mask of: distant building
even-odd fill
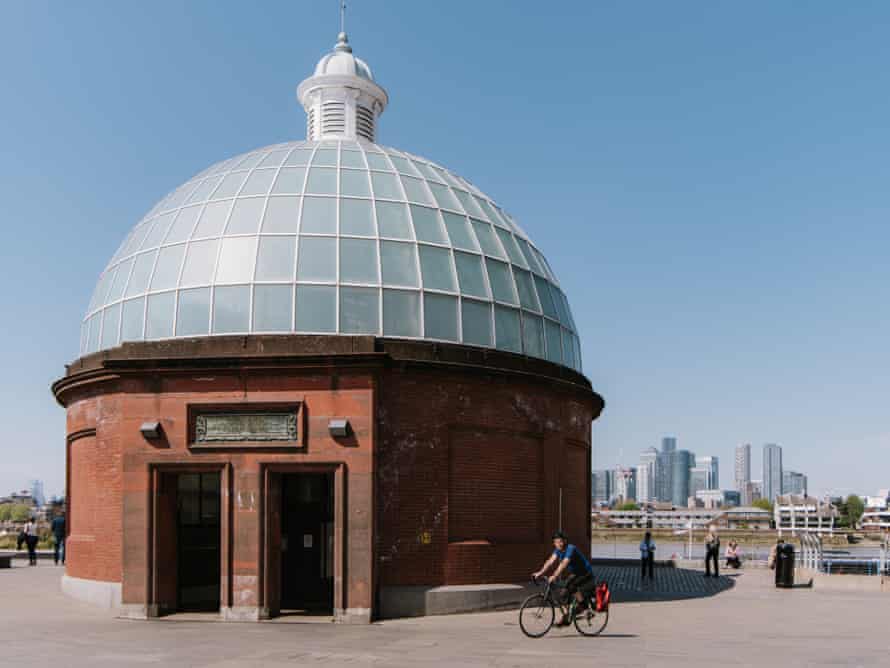
[[[771,516],[769,512],[759,508],[747,506],[740,506],[725,509],[720,517],[720,521],[717,524],[719,528],[766,530],[771,528]]]
[[[608,505],[611,501],[613,492],[612,485],[613,476],[611,471],[605,470],[599,470],[592,473],[592,484],[591,486],[594,505]]]
[[[696,499],[702,502],[703,507],[708,508],[719,508],[740,506],[740,495],[738,491],[734,490],[728,490],[712,489],[710,490],[702,490],[696,493]]]
[[[706,470],[707,474],[706,485],[705,489],[713,490],[720,488],[719,471],[719,458],[716,456],[702,456],[695,458],[695,467]]]
[[[764,498],[773,502],[778,495],[782,494],[782,450],[780,446],[776,444],[765,444],[763,447],[763,456],[762,463],[763,479],[762,477],[763,489],[762,494]]]
[[[636,501],[636,469],[632,468],[619,468],[614,471],[614,498],[619,501],[628,502]]]
[[[751,480],[751,444],[743,444],[736,447],[735,454],[735,460],[734,475],[735,487],[740,493],[742,497],[742,503],[749,506],[754,500],[745,495],[749,490],[748,485]]]
[[[695,498],[698,492],[710,489],[709,486],[709,472],[706,468],[696,466],[690,470],[689,494],[690,498]]]
[[[636,493],[637,501],[643,503],[649,503],[657,500],[657,465],[658,451],[654,448],[650,448],[640,453],[639,465],[637,468]]]
[[[673,452],[671,457],[672,461],[671,471],[672,483],[671,501],[676,506],[682,506],[686,504],[689,496],[690,482],[690,471],[694,466],[695,459],[694,454],[686,450],[678,450]]]
[[[782,494],[791,494],[801,496],[807,496],[807,476],[801,473],[789,470],[783,470],[782,479]]]
[[[749,482],[747,486],[747,493],[750,498],[752,503],[757,500],[763,498],[763,490],[762,481],[755,480]],[[743,506],[750,504],[745,504],[743,499]]]
[[[821,533],[832,533],[839,513],[836,506],[814,497],[793,495],[778,495],[775,500],[774,511],[774,521],[780,536],[785,532],[789,532],[794,535],[801,531]]]
[[[10,503],[31,506],[37,505],[30,490],[21,490],[21,491],[10,494],[8,500]]]
[[[664,437],[662,440],[662,447],[657,457],[656,470],[657,489],[656,496],[657,500],[663,502],[670,502],[673,498],[673,463],[677,441],[676,437]]]
[[[863,499],[866,510],[887,510],[890,505],[890,490],[879,490],[878,494],[873,496],[867,496]]]
[[[690,472],[690,484],[689,495],[693,497],[700,491],[705,490],[714,490],[719,489],[719,459],[715,456],[704,456],[695,458],[695,465]]]
[[[593,510],[592,515],[592,523],[599,528],[651,529],[677,530],[687,528],[691,525],[693,529],[702,530],[713,524],[720,529],[769,529],[771,516],[767,511],[757,508],[745,507],[722,509],[690,508],[681,508],[663,509],[656,507],[655,509],[630,511],[614,510]]]
[[[890,513],[886,508],[882,510],[878,509],[869,510],[865,511],[860,519],[860,527],[863,531],[870,532],[880,532],[885,533],[890,531]]]
[[[890,531],[890,490],[879,490],[878,495],[865,497],[864,501],[866,509],[860,520],[860,528],[864,531],[878,531],[885,532]]]
[[[42,506],[46,503],[44,492],[43,482],[40,480],[32,480],[30,484],[30,492],[35,505]]]

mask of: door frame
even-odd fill
[[[275,518],[280,522],[280,511],[272,507],[276,499],[280,501],[280,489],[277,494],[273,489],[273,474],[333,474],[333,532],[334,536],[333,557],[333,613],[336,618],[346,609],[344,580],[346,542],[345,537],[346,512],[345,477],[345,462],[317,463],[268,463],[260,464],[260,476],[262,481],[260,534],[259,579],[260,608],[264,617],[272,617],[280,614],[281,578],[280,574],[281,562],[273,547],[277,550],[280,545],[272,545],[276,536],[280,536],[280,527],[277,531],[274,525]]]
[[[233,481],[231,466],[228,462],[205,462],[198,464],[187,464],[165,463],[149,465],[148,507],[149,513],[147,531],[148,535],[147,596],[147,609],[149,617],[156,617],[170,611],[166,607],[160,608],[169,602],[162,600],[160,568],[168,566],[159,555],[161,536],[160,525],[162,521],[176,521],[175,517],[161,519],[162,513],[159,507],[159,493],[161,489],[161,477],[166,474],[197,473],[218,473],[220,477],[220,609],[232,606],[232,541],[232,498],[231,488]]]

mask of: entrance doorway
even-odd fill
[[[176,611],[220,611],[220,474],[216,472],[205,472],[174,474],[176,478]]]
[[[329,614],[333,612],[334,534],[334,486],[332,473],[289,473],[281,475],[281,505],[280,544],[281,592],[280,599],[282,612]]]

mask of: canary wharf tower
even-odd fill
[[[65,592],[143,619],[181,611],[204,611],[222,620],[257,620],[292,612],[363,622],[387,615],[424,614],[428,594],[461,585],[497,585],[523,581],[545,552],[550,533],[559,526],[577,543],[589,541],[590,432],[604,404],[582,372],[580,343],[568,301],[548,261],[514,218],[471,182],[430,160],[376,143],[389,96],[343,34],[296,91],[307,118],[306,140],[274,144],[217,162],[165,196],[132,227],[100,275],[81,326],[80,355],[52,387],[57,401],[67,409],[66,457],[69,511]]]

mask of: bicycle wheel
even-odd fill
[[[585,636],[595,636],[601,633],[606,627],[609,617],[608,609],[601,612],[596,611],[595,604],[591,604],[583,610],[576,612],[574,623],[576,630],[581,634]]]
[[[533,594],[526,599],[520,608],[519,619],[520,627],[525,635],[532,638],[539,638],[546,634],[554,624],[555,612],[552,603],[541,594]]]

